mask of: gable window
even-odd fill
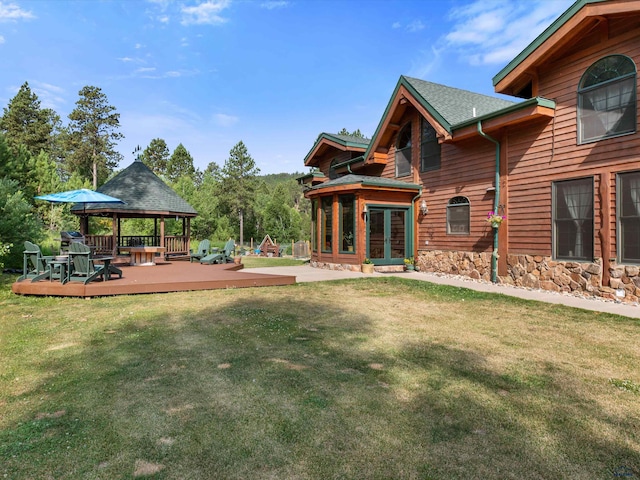
[[[410,175],[411,171],[411,123],[408,123],[399,133],[396,145],[395,163],[396,171],[396,177],[400,177]]]
[[[618,245],[619,259],[621,263],[640,263],[640,172],[633,172],[618,175],[617,185],[618,239]]]
[[[329,170],[329,179],[332,180],[338,178],[338,175],[336,171],[335,166],[336,165],[339,163],[337,159],[333,159],[331,162]]]
[[[449,234],[466,235],[470,233],[470,204],[467,197],[459,196],[453,198],[448,202],[447,209],[447,233]]]
[[[440,168],[441,147],[437,138],[436,132],[432,125],[423,118],[422,117],[421,136],[421,171],[435,170]]]
[[[636,132],[636,66],[630,58],[622,55],[612,55],[599,60],[586,70],[580,82],[578,92],[578,143],[585,143]]]
[[[333,231],[332,228],[332,219],[333,197],[322,197],[321,204],[322,225],[321,226],[321,248],[322,252],[332,252],[332,243],[331,245]]]
[[[340,215],[340,236],[342,240],[340,249],[341,253],[354,253],[355,237],[355,197],[352,195],[343,195],[339,197]]]
[[[593,207],[594,188],[592,177],[576,180],[553,182],[553,239],[554,257],[561,260],[578,260],[591,261],[593,257],[594,216]]]

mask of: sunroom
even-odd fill
[[[345,265],[360,266],[366,258],[371,260],[374,265],[382,267],[403,266],[405,258],[414,257],[414,246],[416,213],[414,205],[421,192],[421,186],[393,179],[361,175],[349,174],[312,187],[305,193],[312,203],[312,261],[322,265]]]

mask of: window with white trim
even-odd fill
[[[400,132],[396,143],[395,164],[396,169],[395,173],[396,177],[401,177],[411,175],[411,148],[412,144],[411,137],[411,123],[407,123]]]
[[[593,177],[581,179],[553,182],[553,238],[554,258],[561,260],[593,261],[594,229],[594,219],[593,202],[594,194]]]
[[[640,171],[628,173],[619,174],[617,180],[617,203],[618,225],[618,255],[620,263],[640,263]]]
[[[587,69],[580,81],[578,92],[578,143],[580,144],[636,132],[636,67],[634,63],[629,57],[622,55],[612,55],[600,59]]]

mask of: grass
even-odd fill
[[[632,319],[391,277],[277,287],[90,299],[17,297],[9,292],[10,278],[3,275],[0,298],[0,478],[104,479],[108,478],[213,479],[463,479],[640,478],[640,322]]]

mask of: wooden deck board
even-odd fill
[[[149,266],[133,266],[118,264],[123,272],[123,277],[112,276],[110,281],[93,281],[86,285],[81,283],[71,282],[64,285],[57,281],[44,280],[32,283],[28,280],[12,284],[12,291],[17,294],[30,295],[86,297],[186,291],[288,285],[295,284],[295,276],[261,274],[242,270],[243,266],[234,264],[218,265],[203,265],[198,263],[180,262],[167,262]]]

